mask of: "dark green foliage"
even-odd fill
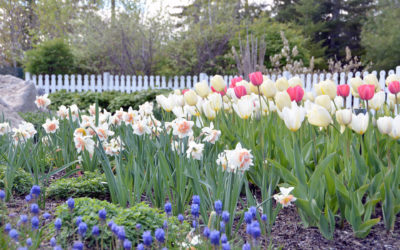
[[[69,46],[66,42],[61,39],[55,39],[40,44],[33,49],[26,52],[26,59],[24,64],[25,70],[33,74],[65,74],[72,73],[74,69],[74,59],[73,55]]]
[[[21,169],[18,169],[15,174],[15,176],[13,186],[13,190],[14,194],[19,195],[24,195],[29,193],[31,188],[33,184],[33,180],[30,174],[25,171]],[[0,165],[0,189],[4,189],[5,175],[8,166]]]
[[[64,90],[58,91],[49,95],[51,102],[50,109],[57,110],[59,106],[64,105],[68,107],[69,105],[76,104],[81,110],[88,109],[90,105],[97,102],[101,108],[106,108],[109,112],[113,112],[122,108],[126,109],[130,107],[137,110],[140,105],[147,101],[154,101],[156,96],[163,93],[165,93],[169,90],[154,89],[152,90],[148,90],[135,92],[129,94],[116,91],[102,92],[90,92],[92,91],[84,92],[67,92]]]
[[[98,174],[100,173],[86,171],[82,176],[71,178],[67,178],[59,179],[52,183],[47,189],[47,193],[46,197],[54,199],[65,199],[69,197],[91,197],[98,198],[108,196],[109,193],[107,183],[104,174]]]
[[[70,211],[65,203],[56,209],[56,216],[62,220],[62,226],[61,231],[58,237],[63,247],[72,241],[76,229],[75,220],[78,216],[82,216],[82,221],[88,225],[88,232],[85,238],[86,245],[89,249],[95,245],[95,239],[91,235],[92,226],[97,225],[102,228],[106,227],[105,223],[101,223],[98,216],[98,211],[104,208],[107,212],[107,222],[113,220],[118,226],[124,226],[127,238],[132,241],[135,247],[141,239],[142,233],[146,230],[151,230],[154,236],[154,229],[162,227],[163,223],[167,218],[167,216],[158,209],[151,208],[144,203],[140,203],[125,209],[105,201],[101,201],[96,199],[84,198],[77,198],[75,201],[75,206],[74,210]],[[181,225],[175,217],[168,217],[168,237],[169,246],[178,241],[178,236],[181,240],[186,234],[184,232],[189,229],[188,223]],[[108,228],[100,235],[103,239],[108,249],[111,241],[111,233]],[[137,230],[135,225],[140,223],[143,229]]]
[[[37,131],[42,128],[42,125],[46,122],[46,118],[48,118],[47,114],[40,112],[30,112],[22,113],[24,112],[19,112],[19,115],[27,122],[32,123]]]

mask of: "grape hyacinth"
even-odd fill
[[[31,189],[30,194],[31,195],[34,197],[38,197],[40,196],[40,192],[41,192],[40,186],[36,185],[33,185]]]
[[[266,222],[267,220],[267,215],[266,214],[262,214],[261,219],[262,221]]]
[[[92,231],[92,235],[96,237],[99,236],[100,232],[100,231],[99,227],[95,225],[94,227],[93,225]]]
[[[17,230],[13,229],[12,228],[9,232],[9,237],[14,240],[17,241],[18,241],[19,234]]]
[[[164,243],[165,241],[165,233],[163,229],[160,228],[156,229],[155,234],[155,236],[156,240],[160,242],[160,243]]]
[[[143,244],[141,243],[139,244],[138,244],[136,249],[139,250],[144,250],[145,248]]]
[[[211,244],[215,246],[219,246],[220,242],[219,243],[220,239],[220,232],[215,230],[213,230],[212,232],[211,230],[210,236],[209,236]]]
[[[78,241],[74,242],[72,249],[75,250],[83,250],[84,246],[82,242]]]
[[[172,210],[172,206],[170,202],[166,202],[164,206],[165,211],[168,216],[171,214]]]
[[[32,228],[33,229],[35,230],[39,228],[39,218],[36,216],[35,216],[31,218],[31,222]]]
[[[105,209],[101,209],[103,210],[99,210],[98,215],[100,219],[101,220],[105,221],[106,219],[107,213]]]
[[[50,240],[50,244],[53,248],[54,247],[57,245],[57,242],[55,238],[53,236]]]
[[[181,224],[182,224],[184,220],[184,216],[181,214],[180,213],[177,217]]]
[[[82,217],[80,216],[78,216],[75,221],[77,227],[78,225],[79,227],[79,225],[82,221]]]
[[[209,238],[210,234],[210,229],[207,227],[205,227],[203,231],[203,236],[207,238]]]
[[[61,229],[62,223],[61,219],[59,218],[57,218],[54,223],[56,230],[60,231],[59,230]]]
[[[146,231],[142,234],[143,244],[147,246],[151,246],[153,240],[151,235],[151,231]]]
[[[47,220],[51,218],[51,215],[47,212],[46,212],[42,215],[43,219]]]
[[[3,200],[4,200],[6,195],[4,191],[2,190],[0,190],[0,199]]]
[[[195,194],[192,198],[192,204],[195,204],[200,205],[200,196],[196,195]]]
[[[222,244],[222,250],[230,250],[231,248],[230,249],[230,245],[227,241],[226,243]]]
[[[214,206],[214,208],[217,214],[220,215],[222,214],[222,202],[220,200],[216,200],[218,201],[215,201]]]
[[[75,202],[73,198],[69,198],[67,201],[67,205],[70,210],[73,210],[75,206]]]
[[[125,239],[123,243],[124,250],[131,250],[132,248],[132,242],[127,239]]]
[[[223,211],[222,214],[222,220],[226,223],[230,222],[229,221],[230,215],[228,211]]]
[[[34,204],[31,204],[30,210],[32,214],[36,214],[35,215],[39,213],[39,207],[36,203],[32,203]]]
[[[126,236],[124,227],[123,226],[119,226],[121,227],[118,227],[117,236],[119,240],[124,241]]]

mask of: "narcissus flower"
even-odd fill
[[[59,127],[59,121],[57,119],[49,120],[51,119],[46,119],[46,123],[41,126],[45,129],[46,133],[55,133]]]
[[[92,154],[93,156],[94,148],[95,144],[91,136],[74,136],[74,142],[78,153],[82,152],[85,150],[87,150],[91,156]]]
[[[189,141],[188,148],[186,152],[187,156],[187,158],[192,158],[197,160],[201,160],[203,154],[204,144],[197,143],[193,141]]]
[[[221,131],[217,130],[214,129],[214,126],[212,122],[210,123],[210,127],[204,127],[202,128],[202,132],[205,136],[205,139],[204,137],[203,141],[208,142],[212,144],[216,144],[215,143],[219,138],[221,134]]]
[[[286,188],[284,187],[280,187],[280,193],[278,194],[273,195],[273,198],[284,207],[291,205],[291,202],[296,201],[296,198],[292,195],[289,193],[295,188],[293,187]]]
[[[51,101],[48,97],[48,94],[46,94],[42,96],[37,96],[35,102],[36,106],[41,109],[47,108],[51,103]]]
[[[179,138],[183,138],[189,136],[191,136],[193,133],[192,126],[193,128],[194,122],[192,121],[188,121],[182,118],[177,118],[173,124],[173,134],[179,137]]]

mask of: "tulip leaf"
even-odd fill
[[[381,218],[376,218],[374,219],[370,219],[360,225],[358,230],[356,231],[355,232],[355,236],[358,238],[364,238],[368,235],[371,228],[378,223],[379,223],[380,219]]]

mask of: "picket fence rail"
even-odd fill
[[[70,92],[74,92],[91,91],[95,92],[112,91],[118,91],[130,93],[142,90],[159,88],[164,89],[177,89],[192,88],[196,82],[206,81],[208,84],[211,77],[204,73],[193,76],[176,76],[172,77],[160,76],[112,75],[106,72],[101,75],[32,75],[28,72],[25,72],[25,79],[33,82],[37,88],[42,90],[45,93],[52,93],[63,89]],[[302,81],[305,91],[314,92],[313,85],[324,80],[329,79],[333,80],[336,84],[345,84],[353,77],[358,76],[362,77],[370,73],[366,71],[365,72],[347,73],[340,73],[300,74],[298,75]],[[372,71],[371,73],[376,75],[383,90],[387,93],[387,88],[385,84],[385,80],[388,75],[395,74],[400,75],[400,66],[397,66],[395,70],[383,71]],[[353,106],[358,108],[359,104],[358,98],[353,98],[349,96],[346,101],[346,106],[349,107]],[[288,79],[293,76],[288,72],[281,74],[276,74],[268,75],[269,78],[274,81],[284,75]],[[225,74],[224,78],[228,85],[235,76]]]

